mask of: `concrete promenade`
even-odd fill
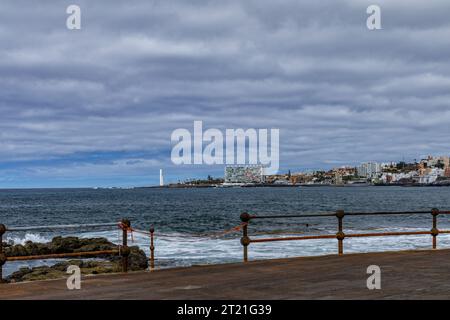
[[[246,263],[200,266],[145,272],[89,276],[83,278],[81,290],[67,290],[65,279],[0,285],[0,299],[199,299],[203,300],[212,299],[450,299],[450,249],[430,251],[412,251],[322,256],[258,261]],[[368,265],[379,265],[382,271],[381,280],[382,290],[368,290],[366,286],[367,275],[366,270]]]

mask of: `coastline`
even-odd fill
[[[236,185],[219,186],[217,185],[198,185],[181,184],[177,185],[158,186],[140,187],[135,187],[131,189],[183,189],[190,188],[194,189],[213,188],[298,188],[302,187],[309,188],[331,187],[342,188],[342,187],[349,188],[372,187],[450,187],[450,184],[344,184],[340,185],[332,184],[270,184],[258,184]]]

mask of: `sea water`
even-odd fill
[[[117,222],[122,218],[129,218],[134,228],[148,230],[152,224],[155,228],[155,248],[156,266],[161,268],[202,264],[236,262],[242,260],[242,248],[239,241],[241,233],[221,233],[240,224],[239,215],[244,211],[257,215],[271,214],[328,213],[340,209],[347,211],[403,211],[430,210],[435,207],[444,210],[450,210],[450,187],[390,187],[351,187],[233,188],[165,189],[153,188],[125,189],[64,189],[0,190],[0,222],[10,227],[17,226],[106,223]],[[272,236],[335,234],[338,220],[334,217],[314,218],[255,220],[249,225],[249,234],[252,238]],[[384,216],[348,216],[344,218],[344,231],[348,233],[395,231],[429,231],[431,227],[431,215]],[[337,250],[337,241],[333,239],[256,243],[249,245],[249,259],[263,259],[331,254],[335,254]],[[431,245],[431,235],[361,238],[344,239],[344,249],[345,253],[413,249],[428,249]],[[112,227],[104,229],[97,229],[20,232],[7,232],[4,240],[16,243],[23,243],[28,240],[36,242],[46,242],[58,235],[72,235],[84,237],[105,237],[115,243],[120,243],[121,236],[119,228]],[[135,232],[129,245],[138,245],[149,255],[149,237]],[[4,274],[9,274],[20,267],[42,265],[44,261],[6,263]],[[438,217],[438,228],[450,229],[450,216],[443,215]],[[438,235],[438,247],[450,247],[450,235]],[[45,264],[53,264],[59,260],[46,260]]]

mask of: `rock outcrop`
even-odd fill
[[[31,268],[27,267],[18,270],[6,278],[7,281],[12,282],[40,280],[67,277],[66,271],[68,266],[72,265],[76,265],[80,267],[82,274],[94,274],[116,272],[121,272],[121,257],[118,255],[106,255],[102,254],[86,260],[79,259],[73,260],[66,260],[51,266],[40,266]],[[35,243],[31,241],[27,241],[24,245],[18,244],[18,245],[3,243],[4,247],[4,251],[7,256],[22,256],[52,254],[63,253],[82,252],[106,250],[116,249],[118,247],[105,238],[93,238],[61,237],[59,236],[52,239],[52,241],[47,243]],[[144,270],[148,268],[148,260],[144,252],[136,246],[130,246],[130,250],[128,271]]]

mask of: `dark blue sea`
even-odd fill
[[[156,262],[159,267],[181,266],[199,264],[235,262],[242,259],[242,250],[239,240],[241,233],[220,234],[224,231],[240,224],[239,215],[244,211],[258,215],[271,214],[326,213],[341,209],[348,212],[363,211],[401,211],[430,210],[435,207],[444,210],[450,210],[450,188],[446,187],[348,187],[242,188],[168,189],[151,188],[141,189],[68,189],[0,190],[0,222],[10,227],[46,225],[118,222],[122,218],[130,219],[133,227],[146,230],[154,224],[156,240]],[[249,226],[250,237],[329,234],[337,231],[336,217],[322,218],[304,218],[284,220],[257,220]],[[431,230],[431,215],[420,215],[401,216],[372,216],[344,217],[344,232],[366,232]],[[258,259],[331,254],[336,253],[337,244],[335,239],[250,244],[249,259]],[[431,247],[431,236],[415,236],[363,238],[346,239],[344,247],[346,253],[406,249],[426,249]],[[28,240],[45,242],[57,235],[75,235],[85,237],[103,236],[114,242],[119,243],[119,229],[114,226],[104,229],[94,229],[57,231],[52,230],[6,233],[6,242],[23,243]],[[148,236],[134,233],[132,244],[140,246],[148,254],[149,241]],[[440,216],[438,226],[442,229],[450,229],[450,216]],[[439,235],[438,247],[450,247],[450,235]],[[27,262],[7,263],[6,273],[28,264]]]

